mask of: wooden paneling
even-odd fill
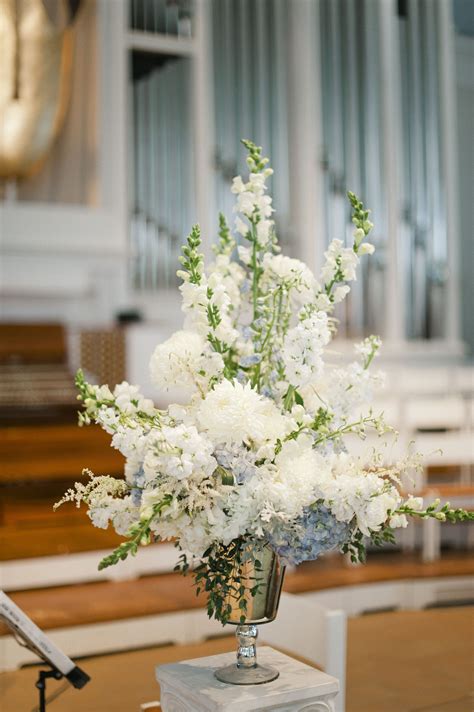
[[[110,447],[110,436],[96,426],[80,428],[73,423],[55,426],[26,426],[0,429],[0,483],[6,483],[45,480],[67,480],[80,477],[83,468],[88,467],[97,474],[119,474],[123,469],[123,458],[118,451]]]
[[[0,363],[46,363],[50,364],[57,363],[65,363],[67,359],[66,343],[64,329],[61,324],[15,323],[0,323]]]
[[[93,527],[84,508],[79,510],[71,503],[54,512],[53,505],[76,480],[86,481],[82,474],[83,467],[88,467],[97,475],[121,475],[123,471],[123,458],[118,451],[110,447],[110,436],[96,426],[80,428],[75,424],[8,427],[0,430],[0,560],[8,560],[111,548],[115,547],[122,540],[111,530],[104,530]]]

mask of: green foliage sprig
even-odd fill
[[[200,284],[203,270],[203,256],[198,250],[201,244],[201,234],[199,225],[194,225],[191,230],[186,242],[182,249],[183,255],[178,258],[184,269],[189,275],[189,281],[194,284]]]
[[[240,617],[240,624],[245,623],[249,596],[255,597],[264,585],[263,579],[257,575],[263,570],[261,562],[254,557],[253,548],[242,537],[234,540],[227,546],[222,545],[210,547],[204,554],[200,562],[193,570],[194,583],[197,595],[204,591],[207,595],[207,613],[210,618],[214,618],[224,624],[228,622],[234,608],[233,601],[238,602],[238,607],[241,612]],[[182,554],[178,563],[174,570],[185,574],[191,569],[186,555]],[[257,576],[249,576],[243,569],[250,561]]]
[[[128,533],[129,540],[121,543],[113,552],[102,559],[97,567],[101,570],[116,564],[121,560],[125,560],[130,555],[135,556],[140,545],[146,545],[150,543],[152,535],[150,527],[153,520],[158,517],[162,510],[171,504],[172,500],[172,496],[167,496],[160,502],[152,506],[149,512],[142,516],[139,522],[138,522],[131,527]]]

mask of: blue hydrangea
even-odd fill
[[[141,465],[137,472],[133,475],[132,480],[133,480],[132,484],[134,485],[131,490],[132,501],[135,506],[140,506],[142,497],[142,490],[145,486],[146,482],[143,468]]]
[[[214,452],[214,456],[219,464],[234,475],[236,484],[242,484],[255,475],[257,470],[253,454],[241,446],[236,445],[230,446],[226,446],[222,445],[217,447]]]
[[[327,507],[321,504],[314,507],[305,509],[302,515],[290,524],[279,524],[268,538],[272,547],[285,563],[292,565],[296,565],[304,561],[317,559],[321,553],[340,548],[350,536],[350,528],[348,524],[338,521]]]

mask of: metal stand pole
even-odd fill
[[[57,669],[53,668],[47,670],[40,670],[37,682],[34,684],[39,691],[39,704],[38,708],[39,712],[46,712],[46,678],[53,678],[57,680],[61,679],[64,676]]]

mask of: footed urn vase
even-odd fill
[[[215,677],[222,682],[238,685],[252,685],[266,683],[276,679],[280,673],[274,668],[257,664],[256,645],[258,633],[257,625],[271,622],[276,618],[285,570],[278,557],[267,543],[257,543],[252,549],[252,557],[239,567],[239,576],[249,582],[259,583],[255,597],[248,591],[245,596],[246,600],[246,608],[242,610],[239,597],[229,596],[226,602],[232,609],[227,622],[236,626],[237,650],[236,663],[216,670]],[[257,570],[254,561],[261,563]],[[241,620],[245,614],[245,620]]]

